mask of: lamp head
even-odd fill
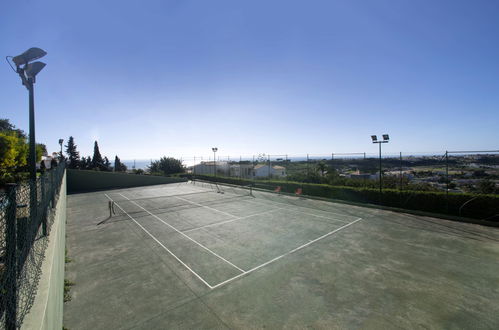
[[[30,62],[40,58],[46,55],[47,53],[43,50],[39,48],[34,47],[27,50],[21,54],[16,56],[12,58],[12,60],[15,64],[18,67],[24,64],[28,64]]]
[[[62,145],[64,140],[63,139],[59,139],[59,144]]]
[[[213,147],[212,150],[213,152],[217,152],[218,150],[218,148],[217,147]]]
[[[387,134],[383,134],[383,139],[384,141],[388,141],[389,139],[389,135]]]
[[[27,78],[35,78],[36,76],[46,65],[45,63],[37,61],[26,65],[25,72]]]
[[[373,143],[377,142],[377,136],[375,135],[371,135],[371,138]]]

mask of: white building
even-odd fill
[[[192,170],[194,175],[198,174],[201,175],[214,175],[215,173],[215,168],[218,175],[229,175],[229,170],[230,168],[228,162],[220,161],[205,161],[207,162],[202,162],[193,166],[193,170]]]
[[[195,175],[214,175],[214,170],[216,165],[217,175],[246,178],[246,179],[255,178],[269,178],[269,168],[270,170],[270,176],[275,178],[286,177],[286,168],[282,166],[274,166],[270,167],[267,165],[261,164],[253,166],[252,164],[229,164],[229,162],[223,161],[219,161],[215,162],[211,161],[207,161],[194,165],[191,172]]]
[[[43,162],[45,166],[46,169],[50,169],[51,167],[51,163],[53,159],[57,159],[56,157],[50,156],[42,156],[42,158],[40,162],[37,162],[36,167],[38,169],[42,168],[41,167],[41,163]]]
[[[270,173],[270,177],[286,177],[286,168],[282,166],[274,166],[270,167],[266,165],[259,164],[259,165],[254,166],[253,173],[253,177],[258,178],[262,178],[269,177],[269,171]]]
[[[235,164],[230,166],[230,175],[231,177],[252,178],[253,176],[253,165],[251,164]]]

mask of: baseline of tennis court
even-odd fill
[[[141,192],[110,192],[104,194],[114,205],[119,217],[126,217],[133,222],[153,240],[211,290],[251,273],[338,232],[362,220],[362,217],[327,210],[309,209],[299,206],[280,203],[272,200],[256,198],[252,195],[238,194],[230,189],[222,189],[199,184],[178,184],[173,192],[167,189]]]

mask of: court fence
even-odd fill
[[[0,199],[0,329],[13,329],[20,328],[24,318],[29,311],[34,301],[41,273],[41,268],[48,242],[48,238],[55,214],[54,209],[56,205],[65,169],[65,163],[63,162],[55,167],[41,174],[36,180],[15,184],[8,184],[6,192]]]
[[[234,184],[251,184],[257,188],[294,194],[299,190],[304,195],[314,196],[414,210],[418,210],[465,218],[471,218],[487,221],[499,222],[499,150],[481,150],[477,151],[448,151],[437,153],[416,153],[402,152],[382,155],[363,152],[341,153],[331,153],[327,155],[276,155],[260,154],[254,156],[181,157],[190,177]]]

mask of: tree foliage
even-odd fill
[[[119,157],[116,154],[114,162],[114,168],[116,172],[123,172],[127,171],[127,166],[121,162]]]
[[[108,156],[105,156],[103,162],[103,166],[105,171],[111,171],[111,164],[108,158],[106,157]]]
[[[66,152],[68,156],[68,168],[74,169],[79,168],[79,153],[77,150],[77,145],[75,144],[73,136],[70,136],[67,145],[65,145],[66,149]]]
[[[0,176],[3,181],[8,178],[12,178],[12,175],[27,165],[28,153],[29,148],[26,140],[26,136],[22,130],[16,129],[14,125],[10,124],[9,119],[0,119]]]
[[[93,156],[91,162],[92,169],[103,169],[103,159],[100,153],[99,148],[97,141],[95,141],[94,144],[94,149]]]
[[[177,173],[182,173],[186,171],[181,161],[171,157],[163,157],[157,161],[152,161],[147,170],[151,173],[160,173],[165,175],[169,175]]]

